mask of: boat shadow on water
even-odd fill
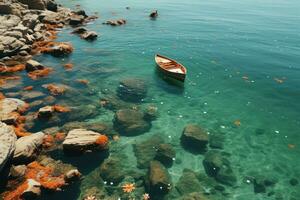
[[[167,76],[158,69],[156,67],[155,72],[155,79],[157,83],[158,87],[159,87],[170,93],[177,94],[183,94],[184,92],[184,82],[180,81],[177,80],[171,77]],[[166,83],[168,84],[163,84],[163,82]]]

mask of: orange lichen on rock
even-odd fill
[[[60,87],[53,84],[49,84],[45,87],[50,91],[51,94],[55,96],[64,94],[65,90],[65,89],[64,87]]]
[[[79,83],[81,83],[85,85],[86,85],[90,82],[88,80],[84,79],[77,79],[76,81]]]
[[[40,183],[42,186],[44,188],[52,190],[57,190],[66,184],[64,180],[64,176],[62,175],[58,176],[54,176],[54,169],[52,168],[43,166],[39,163],[35,161],[27,165],[27,168],[25,176],[28,179],[33,179]]]
[[[72,111],[71,110],[70,108],[64,106],[58,105],[54,105],[53,108],[55,112],[63,113],[68,112]]]
[[[14,128],[15,133],[17,137],[21,137],[31,135],[31,133],[27,132],[24,127],[24,124],[17,124]]]
[[[27,189],[28,189],[29,185],[28,186],[28,182],[26,179],[26,181],[19,185],[18,187],[11,191],[7,192],[5,192],[3,196],[3,200],[19,200],[22,198],[20,198],[23,192]]]
[[[66,136],[66,134],[62,132],[59,132],[55,134],[55,139],[56,141],[60,141],[64,140],[64,139]]]
[[[0,93],[0,100],[5,99],[5,97],[3,93],[1,91]],[[0,85],[1,85],[1,84],[0,83]]]
[[[72,69],[74,65],[72,63],[68,63],[63,65],[66,70],[72,70]]]
[[[51,68],[43,68],[45,69],[37,70],[33,71],[28,73],[28,75],[31,79],[36,80],[38,78],[45,77],[49,75],[49,73],[53,71],[53,69]]]
[[[2,85],[6,84],[6,81],[9,80],[16,80],[20,79],[20,76],[0,76],[0,85]]]
[[[43,139],[43,147],[48,148],[52,146],[53,146],[55,141],[53,136],[48,134],[49,135],[45,135]]]
[[[0,73],[12,73],[22,71],[25,69],[25,65],[23,64],[19,64],[14,66],[8,66],[10,67],[6,66],[1,66],[0,69]]]
[[[105,135],[100,135],[96,140],[96,144],[100,146],[98,147],[105,148],[108,144],[109,140],[107,136]]]
[[[33,86],[26,86],[28,87],[24,87],[23,90],[27,91],[31,91],[33,88]]]

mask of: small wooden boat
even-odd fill
[[[184,81],[186,76],[187,71],[185,67],[181,64],[174,60],[158,54],[156,55],[155,56],[155,60],[159,69],[163,74],[167,76],[175,79],[180,81]]]

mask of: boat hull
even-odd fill
[[[160,72],[166,76],[177,80],[180,81],[184,82],[185,80],[186,74],[174,73],[166,70],[162,68],[157,64],[157,68]]]

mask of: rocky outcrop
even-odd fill
[[[151,124],[144,119],[144,114],[143,112],[131,109],[121,109],[116,112],[114,119],[114,126],[120,133],[128,136],[132,136],[140,134],[145,132],[149,130],[151,126]]]
[[[41,70],[45,68],[45,66],[44,66],[40,63],[34,60],[28,60],[26,63],[26,70],[27,72],[31,72],[37,70]]]
[[[23,109],[26,105],[27,104],[23,101],[19,99],[11,98],[6,98],[1,100],[0,101],[0,121],[4,122],[8,124],[15,124],[19,116],[19,115],[15,113]]]
[[[209,139],[207,132],[201,128],[199,126],[190,124],[191,125],[187,125],[184,129],[181,138],[181,143],[182,145],[185,149],[194,153],[200,153],[205,152]]]
[[[186,195],[194,192],[198,192],[200,191],[202,187],[200,182],[197,177],[196,173],[191,170],[187,169],[184,169],[182,175],[179,180],[175,187],[181,196],[186,196]],[[202,192],[204,192],[203,190]]]
[[[124,19],[117,19],[115,20],[109,20],[103,23],[104,24],[114,26],[118,26],[126,24],[128,22]]]
[[[5,181],[9,171],[9,167],[11,159],[15,150],[16,135],[15,134],[13,128],[9,126],[4,123],[0,122],[0,186],[2,186],[3,182],[4,181]]]
[[[118,95],[122,100],[135,102],[139,102],[144,98],[146,97],[147,92],[147,88],[145,83],[143,80],[135,78],[130,78],[132,79],[125,79],[121,81],[117,90],[117,93]]]
[[[69,132],[63,143],[63,149],[65,153],[71,154],[82,153],[87,151],[102,150],[106,149],[108,144],[108,138],[106,141],[102,134],[92,131],[91,131],[84,129],[74,129]]]
[[[96,39],[97,39],[98,35],[95,31],[88,31],[86,32],[82,34],[81,33],[81,38],[87,40],[92,41]]]
[[[148,175],[147,185],[150,192],[150,196],[159,197],[161,197],[168,193],[171,189],[172,188],[172,184],[170,176],[167,170],[166,169],[160,162],[156,161],[152,161],[149,168]]]
[[[31,135],[22,137],[17,140],[16,143],[16,149],[13,158],[13,162],[18,164],[22,164],[30,162],[35,159],[38,155],[38,154],[41,149],[42,143],[43,145],[44,134],[43,132],[39,132]]]

